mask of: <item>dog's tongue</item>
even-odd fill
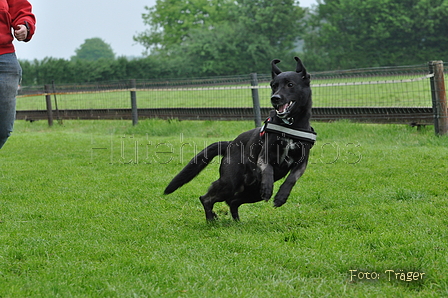
[[[282,113],[286,110],[289,105],[290,104],[286,104],[284,105],[283,105],[278,108],[278,112],[281,113]]]

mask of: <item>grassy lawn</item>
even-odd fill
[[[211,142],[230,139],[253,126],[252,122],[204,122],[145,120],[134,128],[129,121],[66,121],[49,128],[45,121],[29,122],[17,121],[15,131],[0,153],[0,297],[336,297],[439,297],[448,295],[448,137],[435,137],[432,126],[420,130],[402,125],[381,125],[359,124],[344,121],[332,123],[312,123],[319,135],[307,171],[295,187],[287,203],[282,208],[274,209],[271,202],[244,205],[240,208],[241,222],[233,222],[225,204],[217,204],[215,208],[220,218],[216,223],[208,224],[198,198],[218,176],[218,161],[212,164],[194,180],[169,196],[162,195],[164,187],[193,155]]]

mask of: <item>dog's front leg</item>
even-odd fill
[[[272,165],[271,165],[261,157],[259,157],[258,162],[259,171],[261,172],[261,186],[260,193],[261,199],[267,201],[271,198],[273,191],[274,178],[273,177],[274,171]]]
[[[303,175],[307,166],[307,160],[305,160],[305,161],[293,168],[288,176],[284,182],[280,187],[280,188],[275,197],[274,202],[274,207],[278,207],[282,206],[286,202],[293,187],[296,183],[299,178]]]

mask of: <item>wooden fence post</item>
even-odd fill
[[[52,109],[50,85],[46,85],[48,84],[44,85],[44,89],[46,101],[47,114],[48,120],[48,125],[51,126],[53,125],[53,116]]]
[[[52,89],[54,97],[55,104],[56,116],[57,120],[60,125],[62,125],[62,118],[61,120],[58,107],[58,103],[56,95],[56,90],[54,82],[54,79],[52,82]]]
[[[254,118],[256,127],[261,127],[261,114],[259,98],[258,89],[258,84],[257,73],[251,73],[251,79],[253,106],[254,114]]]
[[[430,61],[429,66],[430,74],[433,74],[434,76],[430,78],[432,101],[433,110],[434,116],[434,121],[435,133],[438,135],[446,135],[448,132],[448,110],[446,94],[444,79],[443,66],[443,61]]]
[[[138,124],[138,110],[137,106],[136,89],[136,81],[137,80],[133,79],[129,82],[131,82],[131,89],[130,93],[131,97],[132,117],[132,122],[134,126]]]

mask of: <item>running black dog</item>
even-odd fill
[[[310,84],[310,77],[299,58],[295,57],[297,64],[296,71],[282,72],[276,65],[280,60],[271,61],[272,73],[271,87],[272,91],[271,102],[276,111],[272,110],[262,129],[256,128],[241,134],[234,140],[229,142],[224,141],[211,144],[194,157],[189,163],[167,186],[164,193],[169,194],[191,180],[205,168],[216,155],[223,155],[220,167],[220,178],[212,183],[207,193],[200,198],[204,208],[207,220],[214,220],[218,217],[213,211],[213,207],[216,202],[226,202],[229,206],[233,220],[239,220],[238,207],[245,203],[252,203],[270,199],[273,193],[273,183],[289,174],[275,196],[274,207],[280,207],[285,203],[290,193],[292,188],[305,171],[308,162],[309,152],[316,139],[316,134],[310,124],[312,102]]]

